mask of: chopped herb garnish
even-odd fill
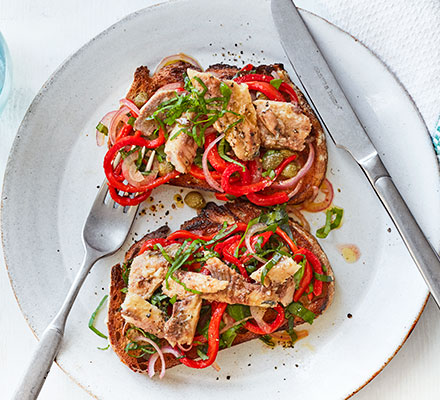
[[[323,282],[332,282],[333,280],[333,278],[331,276],[323,274],[321,274],[314,272],[314,275],[315,279],[316,279]]]
[[[148,338],[158,344],[159,344],[159,339],[154,335],[144,331],[143,329],[133,326],[127,330],[125,336],[129,338],[129,342],[123,350],[131,357],[136,358],[140,358],[147,354],[153,354],[157,351],[149,344],[142,344],[135,340],[130,337],[131,336],[130,332],[134,332],[135,331],[141,333],[144,337]],[[140,354],[133,354],[133,352],[137,352],[140,351]]]
[[[261,280],[261,284],[264,284],[265,277],[277,262],[280,261],[283,256],[281,253],[277,252],[274,255],[262,268]]]
[[[110,345],[109,343],[106,347],[97,347],[97,349],[104,351],[109,349]]]
[[[97,335],[105,339],[108,339],[108,337],[97,329],[94,325],[95,320],[98,313],[107,299],[109,295],[105,295],[102,299],[97,307],[90,317],[88,324],[89,329],[90,329]]]
[[[237,336],[237,332],[242,326],[242,324],[238,324],[230,328],[223,333],[220,338],[220,347],[223,348],[227,348],[231,347],[233,342]]]
[[[245,165],[233,159],[227,155],[225,149],[226,143],[227,143],[225,139],[223,138],[220,142],[218,146],[218,152],[221,158],[230,163],[232,163],[238,165],[241,169],[242,167],[242,171],[245,172]]]
[[[100,122],[99,122],[97,126],[96,127],[97,130],[105,135],[108,135],[108,130],[107,126],[106,126]]]
[[[283,81],[281,80],[283,79],[272,79],[270,82],[270,84],[278,90],[280,87]]]
[[[262,341],[262,342],[271,347],[275,347],[275,343],[273,341],[271,336],[269,335],[263,335],[258,338]]]
[[[199,348],[197,348],[197,355],[203,360],[207,360],[209,358],[206,353],[205,353]]]
[[[130,116],[127,122],[127,124],[132,125],[130,126],[134,126],[134,124],[136,120],[137,119],[132,116]]]
[[[336,207],[334,207],[326,211],[326,220],[325,225],[317,230],[316,235],[319,238],[326,238],[330,232],[330,231],[339,227],[341,223],[343,215],[343,209]]]

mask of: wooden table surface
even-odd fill
[[[129,13],[157,2],[152,0],[131,0],[127,2],[112,0],[87,1],[23,0],[0,0],[0,29],[9,45],[14,67],[13,89],[9,103],[0,117],[0,184],[4,173],[10,147],[20,122],[34,96],[49,76],[61,62],[99,32]],[[401,350],[378,377],[352,398],[356,400],[378,399],[391,400],[417,399],[422,400],[440,399],[440,385],[438,380],[440,375],[440,313],[434,302],[430,299],[416,327]],[[0,253],[0,303],[2,307],[0,314],[0,378],[1,398],[9,398],[18,381],[30,354],[36,345],[36,340],[26,323],[19,309],[9,283],[2,255]],[[40,395],[40,399],[90,399],[89,395],[66,376],[58,367],[54,366]],[[298,5],[325,17],[325,11],[313,0],[296,1]],[[377,335],[386,335],[386,331],[377,326]],[[410,282],[407,289],[410,294]]]

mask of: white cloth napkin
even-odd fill
[[[440,162],[440,7],[440,0],[315,0],[315,5],[319,14],[356,37],[372,50],[390,69],[405,87],[417,105],[430,131],[437,154]],[[302,2],[306,9],[310,3]]]

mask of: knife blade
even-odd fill
[[[368,136],[323,56],[292,0],[271,0],[272,15],[284,49],[291,64],[300,81],[311,104],[325,128],[337,147],[342,148],[348,151],[364,172],[372,186],[394,223],[438,306],[440,307],[440,257],[429,243],[393,182],[381,160],[375,147]]]

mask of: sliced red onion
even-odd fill
[[[241,320],[232,322],[228,324],[227,324],[219,331],[220,335],[222,334],[231,328],[244,322],[254,317],[250,316]]]
[[[140,112],[139,108],[131,101],[125,98],[124,98],[120,100],[120,105],[122,106],[126,106],[132,113],[134,117],[135,117],[139,116]]]
[[[123,176],[124,176],[128,183],[136,187],[139,187],[150,183],[157,177],[159,167],[157,162],[153,162],[151,173],[147,175],[144,175],[137,169],[136,162],[138,158],[138,152],[136,151],[128,156],[123,160],[122,169]]]
[[[291,205],[287,205],[287,211],[290,217],[290,213],[291,215],[292,213],[295,218],[293,218],[295,222],[299,223],[305,230],[309,232],[311,231],[310,226],[310,225],[304,216],[299,209],[294,206]]]
[[[288,194],[289,199],[290,199],[296,195],[300,190],[302,186],[302,181],[300,181],[296,186],[294,190]]]
[[[192,344],[187,347],[184,346],[180,344],[177,344],[177,345],[181,351],[186,352],[190,351],[191,350],[193,346]]]
[[[179,61],[183,61],[203,70],[203,69],[197,60],[183,53],[179,53],[177,54],[171,55],[164,58],[161,61],[156,68],[154,72],[154,74],[166,66],[174,63]]]
[[[111,121],[114,115],[117,111],[118,110],[116,110],[108,112],[101,120],[100,123],[105,126],[109,129]],[[105,142],[105,137],[107,136],[98,130],[96,130],[96,141],[98,146],[102,146]]]
[[[161,380],[165,374],[165,370],[166,366],[165,361],[163,354],[173,354],[176,358],[181,356],[178,350],[175,349],[170,346],[166,346],[161,349],[152,341],[151,341],[156,346],[154,346],[157,352],[150,357],[148,365],[148,374],[151,379],[155,374],[155,364],[158,358],[160,358],[162,363],[161,367],[161,371],[159,377]],[[150,340],[147,338],[143,338],[146,339],[150,344]]]
[[[112,119],[111,120],[109,128],[109,137],[111,144],[114,144],[116,140],[116,128],[120,121],[124,121],[125,124],[128,120],[128,118],[126,114],[130,111],[125,105],[115,112],[115,113]]]
[[[152,340],[146,337],[143,337],[142,341],[147,343],[151,345],[155,349],[157,353],[154,354],[150,357],[148,367],[148,376],[153,377],[155,373],[154,368],[155,363],[158,357],[160,357],[162,365],[161,366],[161,372],[159,377],[162,379],[165,373],[165,361],[163,353],[159,346]],[[153,357],[156,356],[155,358]]]
[[[250,227],[245,237],[245,243],[246,247],[250,254],[259,261],[265,263],[266,261],[255,254],[255,249],[252,248],[250,241],[251,237],[257,233],[267,228],[267,225],[262,223],[258,223]]]
[[[256,322],[259,327],[260,328],[261,328],[263,332],[268,333],[270,332],[270,327],[263,319],[267,309],[266,308],[251,306],[250,309],[251,314],[253,318]]]
[[[328,208],[332,204],[334,196],[334,192],[332,184],[326,178],[321,185],[321,187],[317,191],[317,195],[310,199],[306,201],[302,204],[302,208],[306,211],[311,212],[320,212]],[[324,199],[316,202],[319,192],[324,193]]]
[[[315,152],[312,144],[309,144],[309,152],[307,160],[303,167],[300,170],[296,176],[279,182],[274,182],[271,186],[271,188],[282,189],[288,189],[293,187],[298,184],[298,183],[310,169],[313,164]]]
[[[273,70],[271,73],[271,74],[274,78],[275,79],[281,79],[281,78],[277,72],[278,71]]]
[[[210,151],[219,141],[223,139],[225,135],[223,134],[219,136],[213,141],[213,142],[209,144],[204,153],[202,159],[203,173],[204,171],[205,178],[208,184],[217,191],[220,192],[224,192],[224,191],[220,185],[213,179],[210,173],[208,166],[208,155]]]

